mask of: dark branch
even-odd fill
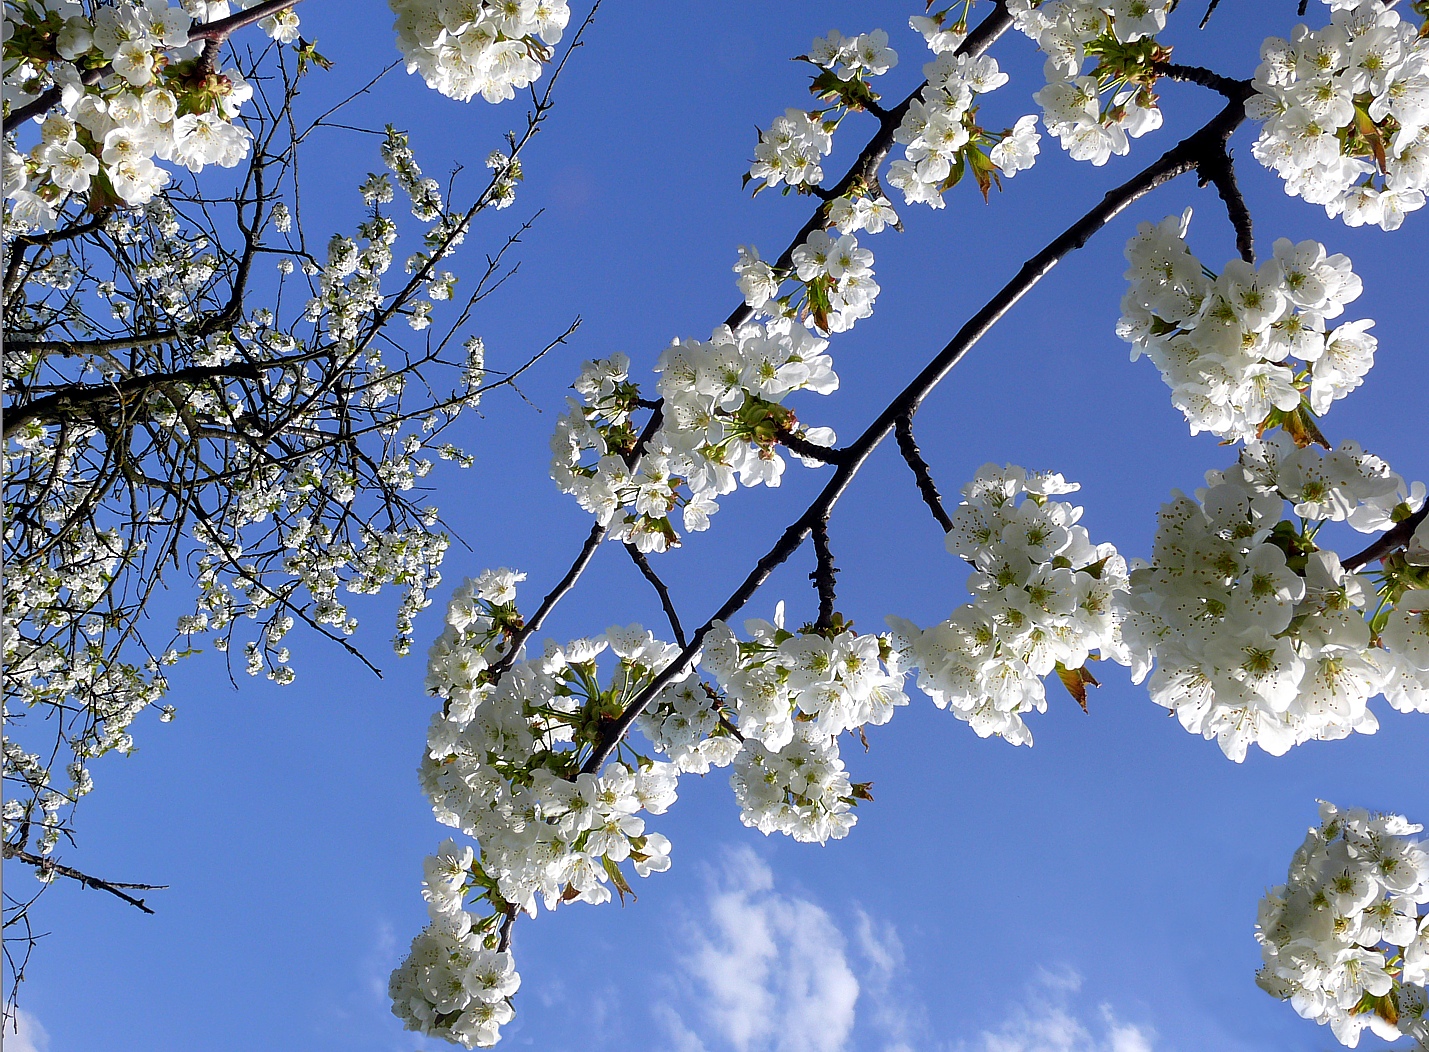
[[[1208,7],[1200,23],[1198,28],[1204,29],[1221,2],[1221,0],[1210,0]]]
[[[815,584],[819,598],[818,618],[815,625],[816,629],[827,630],[833,628],[836,599],[836,577],[838,573],[829,544],[827,517],[814,524],[812,533],[816,555],[816,569],[809,576]]]
[[[537,611],[513,636],[509,650],[492,668],[493,681],[499,678],[515,661],[519,652],[526,642],[541,626],[554,607],[574,586],[593,557],[596,550],[608,532],[609,527],[598,522],[592,528],[581,550],[564,577],[545,597]],[[635,447],[625,458],[632,469],[638,461],[640,452],[651,439],[663,421],[663,411],[657,407],[644,427]]]
[[[1244,261],[1253,265],[1255,261],[1253,226],[1251,214],[1238,185],[1233,161],[1228,150],[1222,149],[1217,155],[1207,158],[1199,167],[1202,186],[1209,182],[1214,185],[1226,208],[1228,216],[1235,230],[1237,250]]]
[[[895,432],[900,451],[915,476],[920,494],[946,535],[952,528],[952,520],[947,514],[929,468],[922,456],[913,434],[911,416],[900,416],[895,423]]]
[[[1342,566],[1349,571],[1357,571],[1376,559],[1380,559],[1406,545],[1429,513],[1429,502],[1419,511],[1397,524],[1365,549],[1343,561]]]
[[[507,904],[499,931],[498,952],[509,952],[512,940],[512,931],[518,911],[516,904]]]
[[[37,234],[17,235],[12,242],[12,247],[30,247],[41,246],[78,238],[101,229],[113,210],[105,207],[86,222],[52,231]]]
[[[193,366],[162,374],[131,377],[113,384],[91,385],[76,385],[72,388],[39,398],[19,406],[7,406],[4,415],[3,436],[9,438],[31,420],[53,421],[67,416],[73,411],[106,403],[123,402],[127,397],[172,384],[192,384],[220,378],[258,379],[260,374],[258,367],[239,363],[219,366]]]
[[[667,587],[651,566],[645,554],[632,544],[627,542],[624,546],[630,557],[643,575],[653,586],[658,595],[677,643],[683,649],[688,643]]]
[[[1159,73],[1173,80],[1194,83],[1218,92],[1233,101],[1244,101],[1252,92],[1249,82],[1227,77],[1203,67],[1183,65],[1174,63],[1157,63],[1156,68]]]
[[[1207,156],[1223,149],[1228,137],[1246,119],[1242,100],[1234,100],[1205,125],[1125,183],[1107,193],[1101,202],[1033,257],[952,339],[846,450],[848,455],[813,503],[786,530],[716,613],[695,632],[689,645],[633,699],[583,766],[585,772],[598,772],[633,723],[674,676],[688,668],[715,622],[726,621],[742,608],[781,563],[785,562],[828,516],[872,452],[895,427],[899,417],[912,415],[965,354],[1063,258],[1086,244],[1090,238],[1135,201],[1177,177],[1197,169]]]
[[[153,915],[155,911],[147,906],[144,900],[127,894],[125,890],[163,890],[168,886],[113,882],[88,875],[49,858],[33,854],[6,843],[3,847],[3,858],[13,858],[30,865],[43,873],[59,875],[75,880],[84,886],[112,894],[147,914]]]
[[[845,456],[845,450],[819,445],[802,436],[789,431],[781,431],[777,440],[800,457],[826,464],[839,464]]]

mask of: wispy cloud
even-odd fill
[[[866,966],[862,973],[865,998],[863,1013],[866,1029],[877,1034],[882,1052],[913,1052],[919,1036],[927,1032],[926,1012],[921,1003],[910,1000],[907,980],[901,977],[905,964],[904,948],[893,923],[876,920],[861,908],[856,910],[854,941]]]
[[[729,852],[722,873],[712,879],[700,923],[692,937],[693,947],[682,959],[684,983],[696,1006],[687,1017],[667,1005],[656,1014],[679,1052],[709,1052],[713,1041],[739,1052],[842,1052],[852,1031],[860,985],[847,959],[847,941],[827,912],[811,901],[777,892],[770,868],[746,847]]]
[[[669,1052],[847,1052],[854,1048],[875,1052],[1170,1052],[1151,1028],[1128,1021],[1110,1005],[1084,996],[1081,975],[1071,968],[1040,969],[1019,1000],[1006,1004],[992,1026],[982,1017],[952,1031],[933,1032],[924,990],[910,977],[897,928],[854,905],[843,929],[822,905],[777,888],[771,868],[747,847],[728,851],[720,872],[711,874],[705,897],[691,919],[676,969],[663,980],[670,993],[651,1009],[654,1024]]]
[[[969,1052],[1158,1052],[1155,1031],[1119,1019],[1111,1006],[1103,1003],[1092,1008],[1073,1005],[1074,999],[1081,989],[1081,977],[1073,971],[1050,972],[1043,970],[1020,1004],[1010,1006],[1005,1019],[997,1028],[983,1031],[976,1040],[961,1046]]]
[[[49,1049],[50,1041],[47,1031],[33,1014],[17,1007],[13,1016],[5,1019],[5,1027],[3,1037],[3,1045],[6,1052],[45,1052]]]

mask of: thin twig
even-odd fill
[[[33,854],[6,843],[3,847],[3,857],[16,859],[32,866],[44,873],[51,873],[75,880],[85,887],[108,892],[147,914],[153,915],[155,911],[147,906],[144,900],[127,894],[123,889],[138,890],[164,890],[169,886],[114,882],[91,876],[49,858]]]
[[[508,651],[492,667],[491,675],[494,682],[515,662],[523,645],[542,625],[554,607],[573,588],[608,532],[610,527],[597,522],[592,528],[578,555],[563,578],[544,598],[539,608],[513,636]],[[641,450],[659,428],[663,420],[662,410],[657,408],[647,422],[634,450],[626,456],[627,463],[633,467]]]
[[[656,590],[676,640],[682,649],[688,644],[667,587],[651,566],[646,555],[628,541],[624,546],[631,559]]]
[[[911,416],[900,416],[895,423],[895,435],[903,457],[913,472],[922,498],[945,533],[951,531],[953,524],[945,509],[928,465],[922,456],[913,434]]]

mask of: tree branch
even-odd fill
[[[180,368],[170,373],[130,377],[117,383],[96,385],[74,385],[73,389],[60,391],[19,406],[7,406],[4,413],[3,437],[9,438],[32,420],[59,419],[72,410],[113,401],[121,402],[128,396],[171,384],[192,384],[219,378],[235,378],[258,379],[261,373],[257,366],[240,364]]]
[[[538,631],[553,608],[574,586],[593,557],[596,550],[609,531],[609,527],[598,522],[592,528],[581,550],[564,577],[545,597],[535,614],[513,635],[510,647],[506,654],[492,666],[492,681],[497,680],[514,663],[519,652],[531,635]],[[627,464],[633,467],[638,461],[640,452],[650,440],[663,422],[663,410],[657,406],[644,428],[633,450],[625,456]]]
[[[518,912],[518,907],[514,904],[507,904],[499,931],[498,952],[509,952],[512,940],[512,931]]]
[[[676,641],[682,649],[688,644],[667,587],[651,566],[646,555],[628,541],[624,546],[631,559],[656,590]]]
[[[3,857],[16,859],[32,866],[44,873],[52,873],[75,880],[85,887],[108,892],[147,914],[153,915],[155,911],[147,906],[144,900],[127,894],[125,890],[164,890],[168,886],[113,882],[88,875],[49,858],[33,854],[5,843],[3,847]]]
[[[1253,92],[1249,82],[1227,77],[1204,67],[1184,65],[1175,63],[1157,63],[1155,67],[1158,72],[1172,80],[1193,83],[1216,91],[1232,101],[1243,101]]]
[[[928,465],[922,457],[912,431],[912,415],[898,417],[895,423],[895,433],[900,451],[914,474],[922,498],[945,533],[950,532],[953,524],[945,509]]]
[[[810,441],[806,438],[789,431],[780,430],[777,440],[798,456],[825,464],[839,464],[845,456],[845,451],[837,448],[819,445]]]
[[[880,117],[879,130],[829,196],[839,196],[858,182],[877,186],[877,171],[893,145],[893,137],[905,113],[927,85],[926,80],[897,106]],[[567,574],[545,599],[536,614],[513,638],[512,648],[492,669],[493,676],[499,678],[514,661],[517,651],[539,627],[554,606],[571,588],[584,570],[608,529],[597,524]],[[1004,0],[996,0],[993,10],[969,35],[957,53],[976,57],[982,54],[1013,25]],[[824,208],[822,203],[791,241],[774,265],[776,269],[790,269],[793,251],[805,241],[809,233],[824,226]],[[658,411],[647,425],[627,462],[632,468],[637,465],[646,445],[660,425]],[[726,320],[726,324],[736,328],[754,315],[752,309],[742,303]]]
[[[1419,511],[1397,524],[1362,551],[1344,560],[1341,565],[1348,571],[1357,571],[1376,559],[1380,559],[1406,545],[1429,513],[1429,502]]]
[[[1217,155],[1207,158],[1199,167],[1202,186],[1209,182],[1214,185],[1226,208],[1228,216],[1235,230],[1237,250],[1244,261],[1253,265],[1255,260],[1253,227],[1251,214],[1238,185],[1233,162],[1229,150],[1223,148]]]
[[[635,720],[676,674],[684,671],[695,657],[704,638],[716,622],[726,621],[742,608],[778,566],[788,559],[819,524],[823,523],[873,451],[895,426],[899,416],[910,416],[978,340],[1067,255],[1085,245],[1090,238],[1135,201],[1177,177],[1197,169],[1211,152],[1221,150],[1230,135],[1245,119],[1243,100],[1234,100],[1202,128],[1185,139],[1125,183],[1107,193],[1100,203],[1040,251],[972,318],[846,450],[848,455],[813,503],[792,523],[719,609],[694,634],[688,646],[631,701],[581,768],[587,772],[598,772]]]
[[[813,524],[811,529],[816,555],[816,569],[808,576],[815,584],[819,599],[818,617],[814,627],[818,630],[827,630],[833,628],[836,599],[836,577],[839,571],[835,564],[829,543],[827,516]]]

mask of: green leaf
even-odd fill
[[[633,892],[618,865],[607,857],[602,856],[603,867],[615,886],[620,897],[623,906],[625,902],[625,896],[629,895],[632,901],[637,901],[638,897]]]
[[[1059,678],[1068,691],[1081,707],[1084,713],[1088,712],[1087,693],[1086,689],[1088,685],[1099,686],[1100,684],[1085,666],[1072,670],[1067,669],[1060,662],[1055,666]]]

